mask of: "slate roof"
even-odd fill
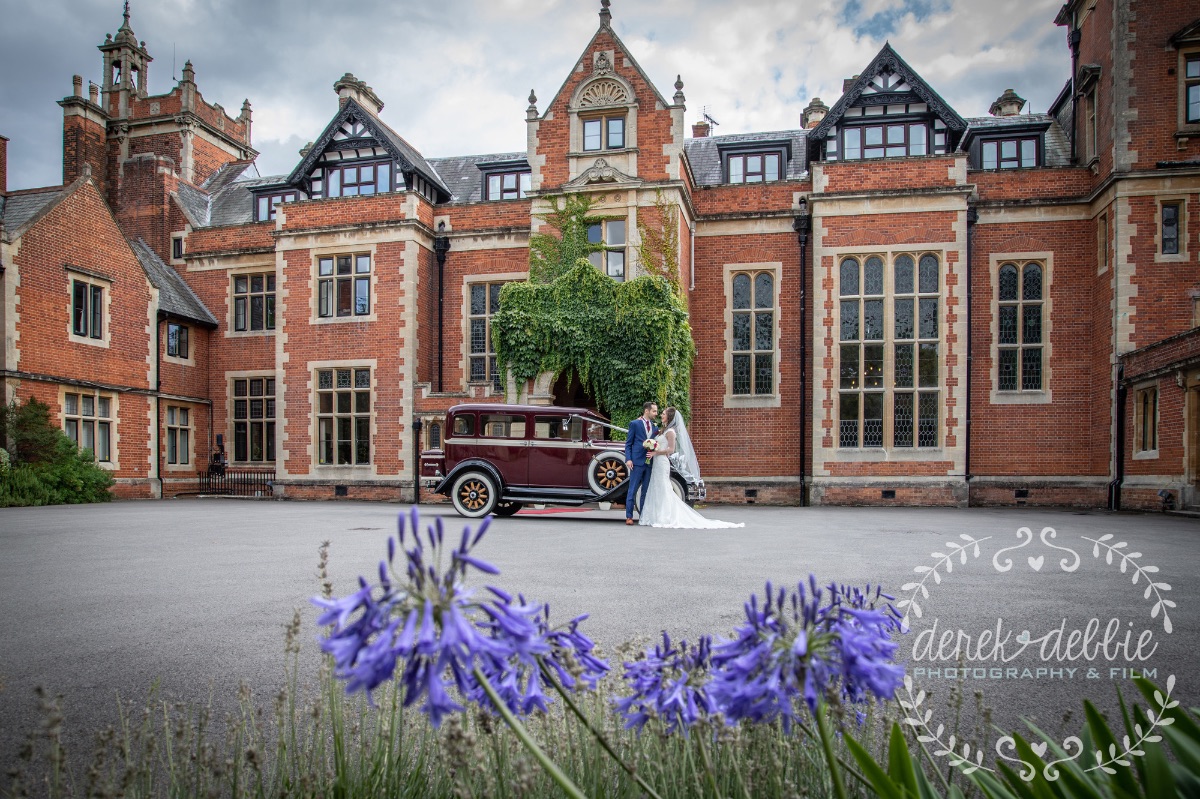
[[[159,292],[159,306],[161,310],[175,316],[216,328],[217,320],[177,272],[171,267],[163,262],[155,252],[141,239],[128,242],[151,283]]]
[[[64,187],[51,187],[51,188],[0,196],[0,232],[5,240],[11,241],[19,234],[23,232],[22,228],[63,195]]]
[[[282,184],[287,176],[268,176],[234,181],[212,195],[210,199],[210,208],[209,225],[216,226],[246,224],[253,221],[254,198],[252,190],[259,187]]]
[[[435,158],[430,158],[427,163],[441,179],[451,195],[451,203],[473,203],[483,201],[483,171],[479,168],[481,164],[492,165],[499,165],[511,162],[514,168],[528,168],[527,156],[526,152],[507,153]]]
[[[723,184],[724,178],[720,150],[762,143],[788,142],[791,151],[787,166],[785,179],[793,180],[802,178],[807,171],[806,144],[806,130],[789,130],[784,131],[726,135],[687,139],[684,144],[685,153],[698,186]]]
[[[1070,141],[1055,116],[1044,113],[1034,113],[1000,117],[990,116],[967,119],[968,129],[963,141],[964,146],[968,145],[971,138],[980,135],[1002,134],[1006,128],[1020,129],[1040,125],[1047,125],[1044,140],[1044,167],[1070,166]]]

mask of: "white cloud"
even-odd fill
[[[385,102],[384,119],[428,156],[513,151],[524,148],[526,95],[535,88],[543,111],[597,27],[599,4],[562,0],[444,0],[436,4],[406,0],[359,0],[351,14],[315,0],[163,0],[154,4],[133,0],[132,26],[153,55],[150,90],[168,92],[185,60],[192,59],[203,96],[235,113],[247,97],[254,107],[254,140],[263,174],[284,174],[296,164],[298,146],[317,137],[337,108],[331,84],[347,71],[370,84]],[[671,97],[676,74],[683,76],[691,121],[706,105],[723,133],[798,128],[802,108],[815,95],[831,106],[841,94],[842,80],[862,70],[886,40],[963,116],[984,115],[992,99],[1010,86],[1044,112],[1069,73],[1063,32],[1051,22],[1061,0],[805,0],[658,0],[652,4],[617,0],[612,9],[615,28],[664,96]],[[94,48],[121,23],[119,0],[42,0],[20,15],[8,13],[0,37],[0,69],[25,78],[0,84],[0,133],[9,137],[9,188],[51,184],[61,179],[61,118],[54,102],[69,92],[72,72],[99,81],[100,55]]]

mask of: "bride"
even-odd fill
[[[640,525],[669,528],[718,528],[743,527],[744,523],[732,523],[708,519],[694,510],[676,495],[670,484],[670,462],[675,461],[678,469],[688,481],[699,481],[699,465],[681,414],[673,407],[668,407],[664,412],[664,431],[656,438],[657,446],[650,454],[653,460],[649,485],[640,514]]]

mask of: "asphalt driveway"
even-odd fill
[[[971,671],[971,679],[996,711],[1052,720],[1085,696],[1106,697],[1131,668],[1152,669],[1160,682],[1175,673],[1181,700],[1200,705],[1200,675],[1190,654],[1200,642],[1200,523],[1183,517],[1034,510],[712,507],[704,511],[711,517],[747,523],[745,529],[692,531],[651,530],[623,525],[619,511],[547,513],[496,520],[476,553],[502,569],[492,583],[550,605],[555,620],[591,613],[583,628],[607,650],[626,640],[657,637],[664,628],[675,638],[728,633],[742,616],[742,603],[766,581],[793,586],[812,572],[823,582],[880,583],[899,598],[915,596],[923,611],[912,632],[956,630],[977,642],[981,630],[1011,630],[1010,655],[1021,635],[1036,644],[1061,625],[1063,641],[1093,618],[1137,636],[1149,631],[1156,649],[1084,652],[1043,664],[1048,672],[1038,676],[1028,651],[995,677]],[[338,594],[352,591],[357,574],[373,574],[401,505],[191,499],[0,511],[0,774],[12,759],[23,732],[36,722],[35,684],[63,694],[69,741],[89,740],[91,731],[115,718],[115,697],[142,700],[154,681],[166,695],[230,705],[237,685],[245,680],[259,697],[270,697],[282,679],[284,626],[298,607],[303,615],[303,670],[312,675],[317,659],[314,596],[318,545],[331,540],[331,576]],[[902,644],[909,666],[943,670],[925,679],[941,691],[953,661],[911,663],[916,634]],[[1144,600],[1145,579],[1132,586],[1132,575],[1144,566],[1142,576],[1171,586]],[[1169,634],[1151,608],[1158,597],[1171,599]],[[429,514],[444,513],[453,532],[464,524],[448,507],[427,507]],[[946,567],[947,542],[968,545]],[[924,578],[931,597],[901,587]],[[1031,528],[1033,540],[1023,548],[1000,552],[1021,543],[1021,527]],[[1112,565],[1105,561],[1109,546],[1126,541]],[[1121,551],[1139,553],[1121,572]],[[1055,528],[1058,537],[1038,540],[1044,527]],[[963,535],[982,541],[978,556]],[[1078,676],[1049,672],[1074,666]],[[1085,680],[1089,666],[1104,670]]]

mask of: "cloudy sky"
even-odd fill
[[[357,0],[345,4],[312,0],[131,0],[132,28],[154,59],[149,70],[150,94],[168,93],[186,60],[192,60],[201,94],[236,114],[247,97],[254,109],[253,141],[262,175],[287,173],[298,160],[297,150],[319,134],[337,108],[332,83],[347,71],[368,82],[385,103],[383,118],[428,157],[524,150],[526,96],[534,88],[543,111],[598,26],[599,0]],[[1070,73],[1064,29],[1053,24],[1059,0],[613,0],[613,26],[663,94],[670,98],[676,73],[683,77],[690,124],[706,106],[720,134],[798,128],[802,108],[816,95],[830,106],[840,96],[843,78],[860,72],[886,40],[963,116],[982,116],[1006,87],[1029,99],[1028,111],[1046,111]],[[70,93],[73,73],[98,83],[102,61],[96,46],[121,25],[122,0],[0,0],[0,134],[9,137],[9,190],[61,182],[61,110],[55,102]]]

